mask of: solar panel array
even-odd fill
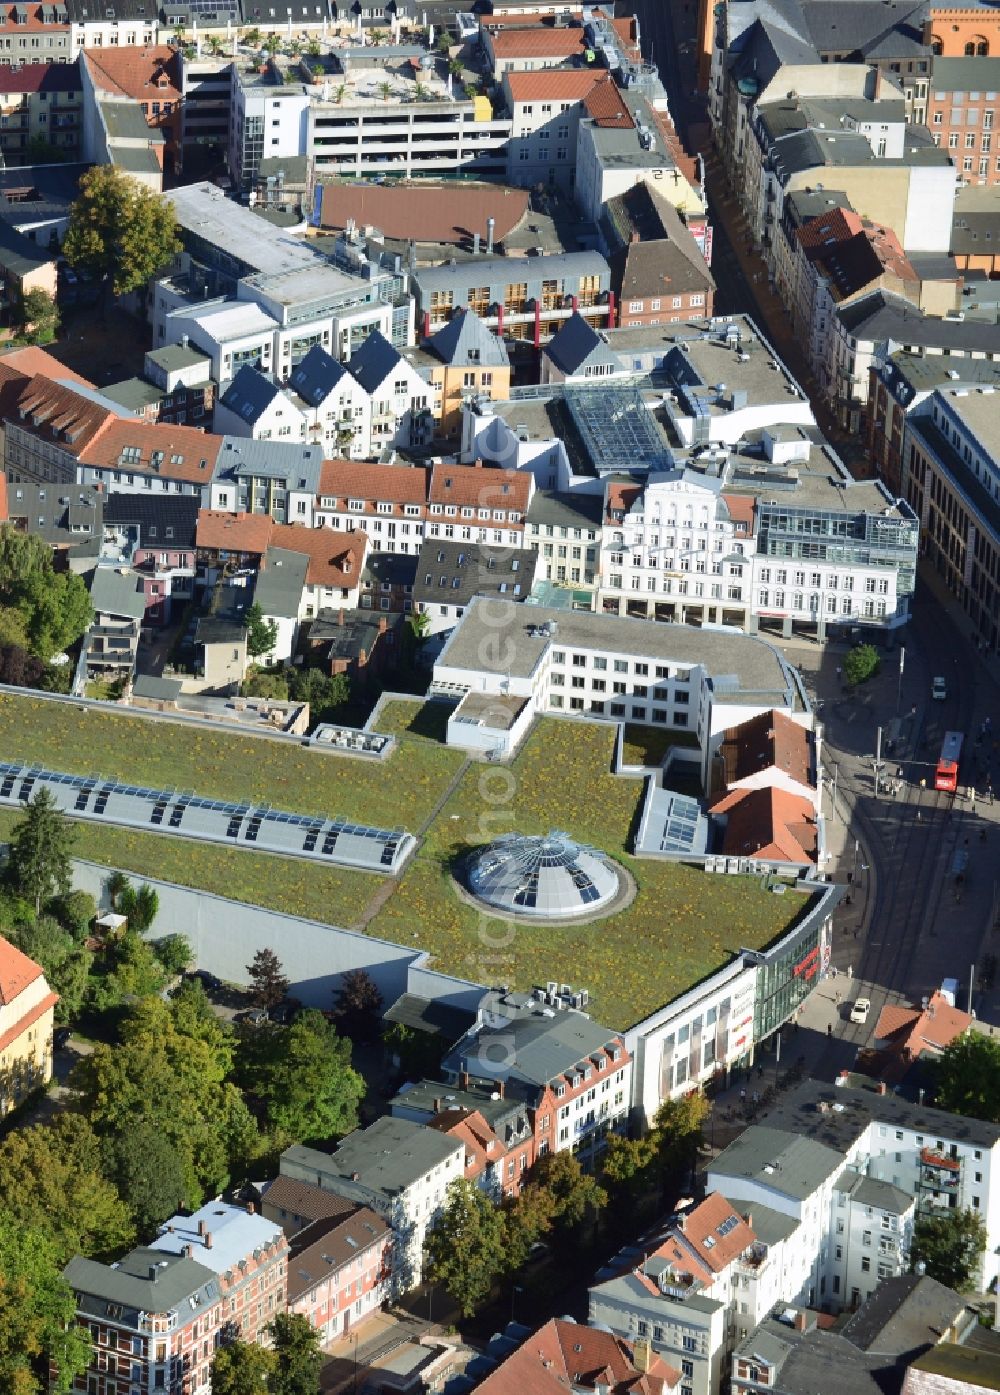
[[[105,778],[97,774],[83,775],[52,771],[36,765],[0,761],[0,802],[25,803],[42,787],[48,789],[58,806],[73,816],[216,841],[259,850],[347,865],[365,870],[393,873],[400,869],[415,844],[412,836],[402,828],[382,829],[335,817],[331,819],[272,808],[268,805],[212,799],[188,790],[169,790]]]

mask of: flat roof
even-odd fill
[[[810,1138],[765,1125],[752,1125],[736,1138],[708,1167],[715,1188],[725,1194],[727,1176],[753,1181],[778,1193],[802,1200],[813,1194],[824,1179],[843,1167],[844,1157],[837,1151]]]
[[[239,260],[251,271],[277,273],[316,264],[317,255],[306,243],[256,217],[253,213],[225,195],[222,190],[206,181],[166,191],[164,197],[170,201],[181,230],[221,249],[231,258]]]
[[[437,666],[478,671],[484,667],[483,655],[498,651],[504,654],[504,669],[521,679],[531,676],[549,648],[595,650],[632,656],[640,655],[687,667],[702,666],[730,700],[738,700],[738,693],[779,694],[784,698],[794,685],[788,666],[775,648],[758,637],[731,630],[651,623],[645,620],[540,606],[527,608],[492,597],[486,602],[474,598],[444,647]],[[555,626],[552,634],[541,633],[550,624]]]
[[[219,343],[274,332],[277,322],[254,301],[227,301],[221,304],[192,311],[191,307],[179,307],[166,318],[189,319],[203,327]]]
[[[509,731],[525,707],[528,699],[502,695],[489,695],[470,691],[462,699],[452,718],[455,722],[464,722],[498,731]]]
[[[349,1182],[355,1180],[363,1187],[392,1199],[428,1173],[440,1167],[464,1148],[457,1139],[408,1120],[384,1116],[367,1128],[357,1130],[343,1139],[332,1155],[298,1145],[291,1146],[281,1156],[282,1175],[298,1176],[301,1171],[310,1181],[319,1174]]]

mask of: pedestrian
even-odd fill
[[[828,1023],[827,1028],[827,1033],[828,1037],[832,1037],[833,1029],[832,1023]]]
[[[838,971],[837,966],[834,965],[832,968],[832,976],[835,980],[838,975]]]
[[[747,1093],[745,1086],[740,1088],[740,1096],[741,1104],[745,1104]]]
[[[846,907],[852,905],[852,898],[851,893],[848,892],[844,897]]]
[[[838,682],[841,680],[842,672],[842,668],[838,665],[836,668],[836,675]]]

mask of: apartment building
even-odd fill
[[[587,609],[593,609],[594,593],[597,577],[603,527],[603,507],[601,497],[572,493],[567,494],[535,488],[526,516],[526,541],[536,554],[536,581],[550,582],[561,588],[569,587],[578,601]]]
[[[247,437],[256,440],[284,439],[292,442],[305,442],[307,434],[307,416],[277,383],[254,367],[244,364],[214,405],[213,424],[216,433]]]
[[[387,1222],[368,1207],[354,1207],[349,1215],[316,1220],[296,1235],[291,1244],[288,1290],[288,1311],[305,1316],[319,1335],[322,1344],[347,1334],[353,1325],[380,1308],[389,1295],[392,1236]]]
[[[210,1364],[228,1319],[228,1304],[223,1302],[220,1280],[215,1271],[185,1253],[173,1254],[149,1247],[137,1247],[111,1266],[77,1256],[62,1271],[74,1295],[77,1322],[90,1342],[90,1363],[71,1388],[82,1392],[96,1389],[99,1395],[115,1395],[120,1379],[145,1389],[162,1389],[170,1395],[211,1395]]]
[[[276,523],[295,523],[313,528],[316,499],[323,459],[322,449],[318,446],[281,442],[264,442],[234,437],[207,438],[218,443],[214,458],[214,467],[207,485],[206,507],[215,510],[269,515]]]
[[[325,460],[322,465],[317,488],[315,526],[350,532],[358,529],[370,536],[375,551],[417,555],[425,535],[429,470],[421,466],[361,464],[340,460]]]
[[[419,1283],[422,1269],[424,1239],[444,1203],[449,1182],[464,1175],[465,1149],[459,1140],[404,1119],[385,1117],[343,1139],[332,1155],[294,1144],[281,1155],[280,1176],[311,1183],[368,1207],[389,1224],[393,1233],[389,1294],[394,1296]]]
[[[116,0],[114,7],[108,7],[101,13],[95,13],[87,0],[65,0],[64,9],[70,24],[71,36],[71,62],[85,47],[102,48],[120,48],[147,46],[157,43],[160,13],[153,0]]]
[[[571,190],[575,179],[577,134],[584,100],[596,85],[613,81],[607,71],[601,68],[563,69],[546,68],[542,71],[506,71],[501,80],[511,120],[511,131],[507,149],[507,181],[524,188],[543,183]]]
[[[137,573],[145,601],[143,623],[158,626],[176,620],[182,607],[193,599],[196,570],[196,529],[200,502],[193,497],[138,493],[110,492],[104,497],[102,562],[129,566]]]
[[[611,327],[616,317],[610,286],[610,269],[605,259],[595,252],[573,252],[539,257],[488,257],[415,270],[411,278],[418,319],[425,339],[444,326],[455,311],[468,306],[495,334],[508,340],[530,340],[537,347],[577,310],[596,327]]]
[[[948,151],[966,184],[989,186],[1000,182],[1000,151],[993,144],[993,130],[998,92],[1000,88],[1000,57],[953,57],[935,56],[928,93],[925,121],[933,135],[935,144]]]
[[[50,990],[41,966],[26,956],[6,939],[0,937],[0,1117],[24,1101],[29,1094],[47,1085],[52,1073],[52,1040],[54,1008],[59,996]]]
[[[923,18],[923,38],[935,59],[942,57],[947,59],[975,57],[982,58],[1000,52],[1000,26],[990,6],[982,0],[961,0],[961,4],[939,3],[933,0]]]
[[[77,160],[81,154],[82,92],[80,75],[76,65],[60,62],[29,61],[24,63],[0,65],[0,150],[7,165],[15,166],[36,162],[33,153],[39,143],[62,152],[64,159]]]
[[[202,426],[211,419],[217,387],[211,378],[211,362],[208,356],[184,343],[183,338],[181,344],[147,351],[144,363],[144,379],[163,394],[158,403],[156,421]]]
[[[138,492],[189,496],[206,504],[225,438],[212,435],[193,427],[140,422],[134,419],[110,418],[79,450],[76,462],[76,483],[102,485],[109,494]]]
[[[826,1086],[809,1080],[784,1097],[758,1126],[751,1126],[709,1168],[708,1184],[751,1208],[759,1201],[805,1222],[800,1232],[802,1253],[809,1256],[809,1279],[791,1301],[852,1307],[875,1290],[884,1272],[905,1273],[909,1231],[916,1216],[957,1208],[979,1211],[988,1231],[980,1279],[987,1286],[999,1267],[994,1237],[1000,1227],[998,1151],[1000,1131],[994,1126],[911,1103],[874,1085],[867,1089]],[[875,1191],[855,1180],[889,1185]]]
[[[61,3],[5,4],[0,7],[0,66],[7,67],[30,64],[70,64],[74,61],[75,51],[67,4]]]
[[[698,1205],[683,1209],[662,1240],[637,1264],[620,1267],[612,1260],[589,1291],[589,1319],[632,1342],[648,1341],[659,1357],[681,1371],[683,1387],[694,1395],[714,1395],[726,1375],[730,1353],[743,1336],[768,1315],[790,1279],[797,1226],[792,1219],[760,1205],[745,1214],[722,1194],[712,1192]]]
[[[529,1110],[533,1128],[535,1156],[572,1149],[585,1165],[593,1166],[611,1132],[624,1132],[631,1104],[632,1061],[621,1036],[600,1026],[580,1011],[568,1012],[569,999],[553,991],[548,995],[557,1005],[546,1014],[547,1001],[499,992],[486,994],[479,1006],[475,1023],[441,1061],[444,1079],[464,1090],[471,1084],[490,1085],[505,1099],[519,1099]],[[521,1152],[516,1167],[524,1172],[530,1164],[530,1152]],[[515,1175],[515,1158],[506,1158],[506,1181]]]
[[[257,1213],[253,1205],[243,1207],[215,1200],[189,1215],[175,1215],[160,1226],[158,1236],[150,1243],[149,1252],[186,1257],[216,1274],[225,1325],[229,1332],[236,1332],[243,1342],[268,1344],[267,1326],[286,1306],[288,1280],[289,1246],[281,1227]]]
[[[427,637],[441,637],[452,630],[474,597],[486,599],[509,596],[515,600],[524,600],[531,594],[534,576],[534,554],[529,551],[514,552],[509,546],[428,539],[424,542],[417,560],[413,590],[413,605],[417,612],[427,618]]]
[[[79,63],[91,100],[136,103],[148,127],[163,137],[163,171],[170,175],[180,175],[182,167],[182,97],[179,53],[171,45],[151,44],[85,48],[81,51]]]
[[[903,420],[901,461],[902,487],[921,523],[922,551],[966,613],[977,639],[993,650],[1000,644],[1000,530],[997,525],[997,501],[1000,497],[1000,440],[996,428],[997,383],[972,378],[964,383],[955,368],[956,379],[937,387],[914,405]]]
[[[656,186],[644,180],[626,193],[608,200],[601,216],[601,229],[612,272],[613,289],[619,309],[618,327],[653,326],[713,316],[715,284],[705,259],[706,237],[711,246],[705,220],[692,220],[699,237],[686,225],[674,205],[658,193]]]
[[[501,338],[492,333],[473,310],[466,308],[459,310],[417,349],[408,350],[405,356],[416,371],[429,383],[433,395],[431,409],[436,433],[445,437],[455,436],[461,431],[462,405],[472,394],[481,395],[490,400],[506,400],[509,395],[511,376],[510,363],[506,348]]]
[[[830,400],[844,429],[865,435],[871,366],[898,349],[920,355],[942,354],[955,361],[950,366],[961,373],[965,360],[1000,361],[1000,327],[985,321],[942,319],[921,313],[914,305],[888,291],[878,290],[862,294],[835,308],[831,357],[835,395]]]

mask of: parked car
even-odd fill
[[[944,676],[935,676],[932,681],[932,699],[938,701],[944,701],[947,697],[947,688],[946,681]]]
[[[850,1011],[850,1020],[852,1023],[863,1024],[867,1022],[871,1008],[871,1003],[869,999],[865,998],[859,998],[855,1002]]]
[[[268,1014],[263,1008],[253,1007],[240,1012],[236,1016],[235,1021],[251,1026],[258,1027],[265,1025],[268,1020]]]
[[[68,1044],[72,1036],[72,1029],[67,1026],[62,1026],[56,1028],[53,1034],[53,1047],[58,1050],[65,1048]]]

